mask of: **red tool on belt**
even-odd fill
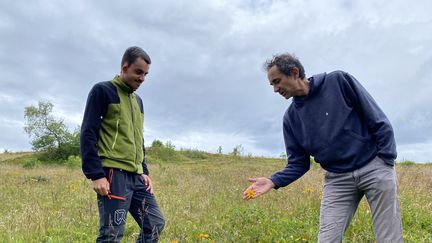
[[[110,200],[112,199],[116,199],[124,201],[127,201],[127,198],[114,195],[109,192],[107,195],[107,196]],[[112,181],[113,171],[112,167],[109,171],[109,176],[108,181],[111,186]]]

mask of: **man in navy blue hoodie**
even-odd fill
[[[377,242],[402,242],[402,226],[397,195],[397,181],[394,164],[397,155],[393,129],[388,119],[371,96],[353,76],[343,71],[319,74],[306,79],[303,66],[295,56],[288,54],[276,55],[265,63],[268,79],[275,92],[288,99],[293,97],[292,103],[287,110],[283,119],[283,131],[288,161],[287,165],[283,170],[273,174],[270,178],[262,177],[248,179],[253,184],[243,193],[243,198],[247,200],[258,197],[272,189],[284,187],[298,179],[310,169],[310,155],[326,170],[320,213],[320,228],[317,242],[341,242],[343,234],[349,225],[361,199],[365,194],[371,209],[374,231]]]

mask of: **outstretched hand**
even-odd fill
[[[247,200],[254,199],[266,193],[271,189],[275,187],[275,184],[268,178],[264,177],[261,177],[257,178],[249,178],[248,181],[253,183],[243,192],[243,199]]]

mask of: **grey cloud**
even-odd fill
[[[427,144],[432,134],[429,110],[432,72],[430,68],[432,57],[431,44],[432,18],[428,12],[432,4],[424,0],[406,7],[402,1],[365,1],[301,2],[271,1],[170,1],[163,1],[89,1],[62,2],[38,1],[30,3],[4,0],[0,5],[0,30],[2,34],[0,49],[0,67],[2,71],[0,97],[9,96],[15,99],[0,108],[0,116],[15,121],[23,121],[23,108],[42,99],[52,100],[59,114],[67,114],[66,120],[72,129],[79,124],[88,92],[94,83],[112,78],[120,70],[120,59],[125,48],[132,45],[142,46],[151,56],[153,61],[148,78],[138,93],[144,99],[146,113],[145,122],[148,132],[147,139],[164,138],[186,146],[188,142],[196,146],[201,143],[203,148],[216,150],[217,146],[230,147],[244,138],[245,150],[277,156],[283,151],[282,116],[290,102],[274,94],[262,69],[263,62],[273,54],[292,51],[302,60],[308,75],[340,69],[350,72],[367,88],[388,115],[394,126],[398,143],[403,144],[405,153],[412,157],[412,144]],[[0,148],[11,143],[16,150],[29,147],[26,136],[16,135],[13,142],[8,137],[21,133],[23,127],[2,125],[0,129],[4,135],[0,140]]]

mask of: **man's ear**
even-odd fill
[[[129,66],[127,62],[126,62],[122,65],[121,70],[121,72],[126,73],[128,69]]]
[[[299,69],[297,67],[293,67],[291,70],[291,76],[295,79],[299,78]]]

